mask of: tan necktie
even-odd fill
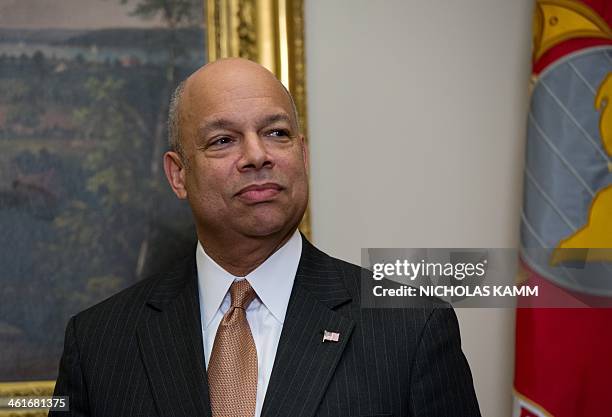
[[[213,417],[251,417],[255,416],[258,369],[256,346],[246,316],[246,309],[256,295],[247,280],[234,281],[230,288],[231,306],[220,322],[215,338],[208,367],[208,378],[212,413]]]

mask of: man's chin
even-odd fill
[[[277,235],[282,232],[288,228],[285,223],[275,222],[260,222],[258,223],[249,225],[244,228],[245,232],[245,235],[262,238]]]
[[[291,230],[297,226],[296,222],[286,216],[272,215],[265,215],[262,213],[258,216],[254,216],[245,223],[242,228],[245,232],[245,234],[254,237],[266,237],[280,234]]]

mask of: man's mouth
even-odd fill
[[[258,203],[267,201],[271,200],[283,190],[283,187],[276,183],[264,183],[262,184],[253,184],[243,188],[236,194],[237,197],[248,202],[253,203]]]

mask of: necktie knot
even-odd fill
[[[246,309],[251,302],[256,296],[255,292],[248,281],[245,279],[233,282],[230,288],[231,303],[231,307],[236,308]]]

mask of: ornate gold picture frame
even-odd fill
[[[295,100],[299,115],[301,126],[306,136],[306,87],[305,82],[303,0],[204,0],[206,23],[207,63],[220,58],[234,56],[244,57],[259,62],[273,72],[291,92]],[[27,382],[0,382],[0,417],[15,416],[47,416],[47,409],[16,409],[3,406],[10,397],[25,397],[48,396],[52,394],[55,381],[29,381]],[[310,215],[308,209],[300,226],[301,231],[310,238]]]

